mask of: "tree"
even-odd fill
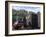
[[[12,19],[15,21],[18,17],[18,19],[21,18],[23,19],[25,16],[26,18],[27,12],[26,10],[16,10],[12,9]]]

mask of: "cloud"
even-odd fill
[[[31,11],[36,13],[40,11],[40,7],[36,7],[24,6],[13,6],[13,9],[17,10],[21,10],[19,9],[23,10],[24,8],[24,10]]]

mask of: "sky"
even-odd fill
[[[24,6],[13,6],[12,8],[16,10],[21,10],[19,9],[24,10],[35,12],[35,13],[40,12],[40,7],[36,7]]]

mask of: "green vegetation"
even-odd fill
[[[25,10],[14,10],[13,8],[12,12],[12,16],[13,20],[16,20],[17,18],[20,19],[18,18],[23,18],[29,13]]]

